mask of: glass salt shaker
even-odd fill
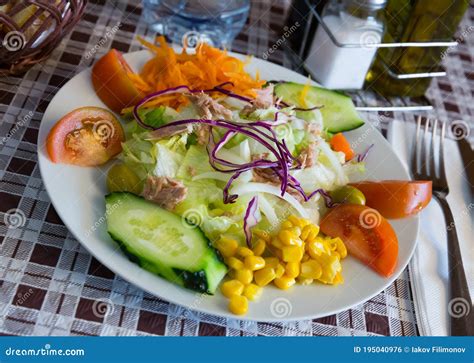
[[[324,86],[331,89],[362,89],[366,75],[374,59],[377,48],[369,46],[381,42],[384,30],[384,24],[382,18],[382,11],[386,4],[387,0],[340,0],[338,1],[329,1],[322,13],[322,19],[340,44],[359,44],[355,47],[339,47],[331,40],[326,31],[321,25],[318,26],[305,62],[305,68],[316,80]]]

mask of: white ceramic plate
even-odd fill
[[[56,210],[63,221],[76,238],[100,261],[110,269],[130,282],[159,297],[174,303],[203,312],[222,316],[233,317],[227,310],[228,300],[219,293],[214,296],[204,296],[174,285],[165,280],[146,271],[130,261],[118,248],[116,243],[108,236],[104,219],[104,196],[106,192],[105,180],[106,172],[110,165],[99,168],[85,168],[51,163],[44,147],[47,134],[58,119],[73,109],[84,106],[105,106],[96,95],[91,84],[90,68],[77,75],[62,87],[50,103],[44,115],[39,132],[38,152],[40,170],[46,188]],[[381,277],[349,256],[343,263],[344,284],[334,287],[314,284],[310,286],[297,286],[288,291],[282,291],[272,287],[266,287],[260,301],[250,303],[248,314],[241,319],[265,321],[277,321],[316,318],[339,312],[366,301],[386,288],[405,268],[414,250],[418,227],[418,217],[391,222],[399,238],[399,258],[395,273],[388,279]],[[408,179],[408,176],[396,154],[382,135],[367,124],[362,127],[347,134],[350,140],[355,143],[357,152],[362,152],[372,143],[374,146],[367,160],[367,170],[366,179]],[[254,58],[246,68],[251,73],[259,71],[262,78],[270,80],[285,80],[305,83],[307,79],[301,75],[277,65]],[[125,55],[126,59],[135,70],[139,70],[150,56],[146,50]]]

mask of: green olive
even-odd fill
[[[357,204],[361,205],[365,205],[366,199],[363,193],[358,189],[352,186],[347,185],[330,192],[331,197],[332,197],[334,202],[339,203]]]
[[[121,192],[125,191],[134,193],[139,194],[141,190],[140,180],[138,176],[128,167],[124,164],[116,164],[108,171],[107,180],[106,182],[109,192]]]

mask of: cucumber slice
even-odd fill
[[[342,93],[315,86],[310,86],[305,99],[306,103],[306,107],[325,106],[320,109],[322,116],[325,129],[331,133],[335,133],[352,130],[361,126],[365,123],[358,115],[351,98]],[[289,82],[283,82],[275,85],[274,92],[277,97],[281,97],[286,103],[300,107],[304,107],[300,101],[301,93],[306,85]],[[311,112],[305,111],[298,111],[297,116],[306,120]]]
[[[123,192],[116,192],[106,195],[106,213],[108,233],[120,246],[130,259],[149,271],[159,275],[176,284],[201,292],[213,294],[228,270],[198,226],[189,226],[184,219],[146,200],[131,193]]]

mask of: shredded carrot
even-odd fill
[[[163,36],[159,36],[155,45],[141,38],[137,39],[154,54],[154,57],[145,64],[140,74],[131,74],[130,78],[138,89],[146,94],[182,85],[186,85],[192,89],[209,89],[226,82],[233,83],[225,88],[241,96],[256,97],[255,89],[261,89],[266,81],[260,79],[258,75],[254,78],[244,70],[247,63],[229,55],[227,51],[214,48],[204,43],[199,45],[195,54],[188,54],[184,49],[182,53],[177,53],[167,43]],[[187,98],[182,96],[157,98],[146,105],[147,106],[160,104],[178,108],[188,102]]]
[[[338,133],[334,135],[333,135],[331,139],[330,140],[330,144],[332,148],[334,151],[343,152],[345,155],[345,160],[347,161],[353,158],[355,154],[350,144],[343,134],[342,133]]]

